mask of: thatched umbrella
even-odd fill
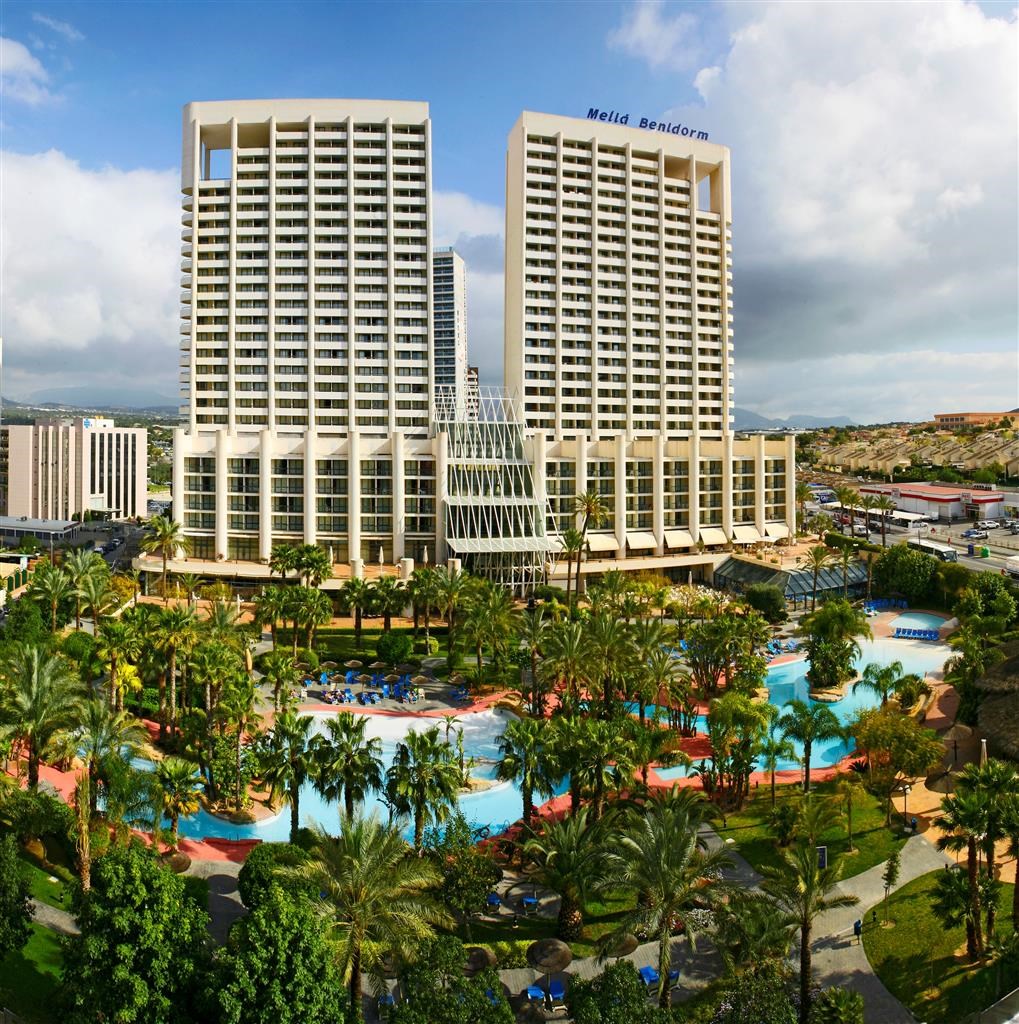
[[[333,669],[337,668],[337,663],[333,661],[328,660],[320,662],[320,668],[325,669]]]
[[[549,991],[550,974],[562,972],[572,962],[573,956],[571,947],[566,943],[554,937],[534,942],[527,949],[526,956],[529,964],[546,976],[545,983],[545,992]]]
[[[639,942],[636,936],[631,933],[624,933],[619,935],[605,945],[602,951],[602,957],[609,958],[619,959],[632,953],[638,948]]]
[[[396,666],[396,671],[402,674],[404,674],[415,671],[416,666],[410,664],[404,663]]]
[[[363,664],[360,660],[353,659],[344,663],[344,667],[351,670],[363,668]]]
[[[369,665],[369,668],[376,671],[388,668],[388,663],[381,661],[377,661]]]
[[[497,961],[496,957],[492,951],[484,947],[476,946],[470,946],[464,951],[467,955],[466,970],[469,977],[489,967],[494,967]]]
[[[423,686],[430,683],[432,681],[429,677],[419,674],[412,677],[411,682],[416,686]]]
[[[398,682],[401,678],[399,674],[395,673],[391,673],[384,676],[384,681],[389,683],[393,683]]]

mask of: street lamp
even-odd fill
[[[907,820],[907,802],[908,796],[911,791],[911,786],[908,784],[904,784],[902,788],[904,805],[903,803],[903,821],[905,826]]]

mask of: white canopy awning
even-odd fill
[[[459,554],[484,553],[512,553],[545,552],[550,551],[550,544],[548,538],[536,538],[504,537],[487,539],[473,538],[447,538],[447,542],[451,548]]]
[[[721,528],[713,527],[701,527],[699,531],[699,538],[707,545],[724,545],[730,542]]]
[[[665,530],[665,540],[667,545],[671,548],[686,548],[693,547],[695,542],[690,532],[686,530]]]
[[[764,539],[754,526],[746,525],[738,525],[733,527],[733,543],[759,543]]]
[[[626,535],[627,544],[629,548],[638,550],[653,549],[657,547],[657,543],[653,534],[645,532],[628,532]]]
[[[610,552],[618,550],[618,544],[614,535],[606,534],[589,533],[586,538],[586,542],[589,549],[593,552]]]
[[[784,523],[767,523],[765,527],[766,533],[769,538],[778,539],[789,538],[790,532],[788,525]]]

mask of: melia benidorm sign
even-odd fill
[[[709,136],[707,132],[691,128],[678,122],[656,121],[643,116],[635,126],[644,129],[703,140],[708,140]],[[627,113],[623,114],[616,111],[608,111],[597,108],[589,108],[586,118],[603,122],[624,125],[629,125],[631,116]]]

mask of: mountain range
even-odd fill
[[[847,427],[855,425],[853,419],[843,416],[820,417],[802,414],[793,415],[784,419],[764,417],[750,410],[733,407],[734,425],[735,430],[806,429],[829,427]]]

